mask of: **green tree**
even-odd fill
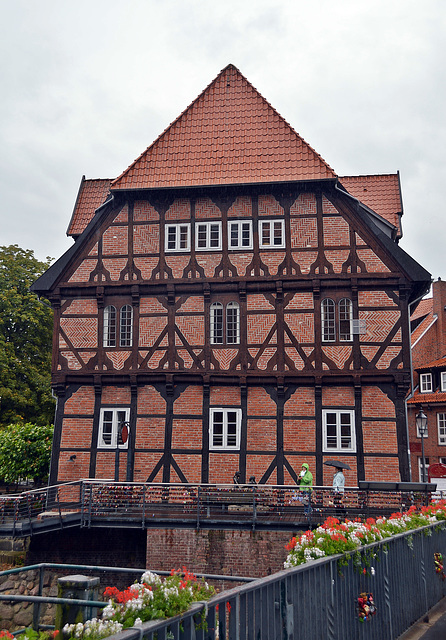
[[[54,401],[51,395],[50,381],[51,372],[52,320],[53,314],[50,307],[29,291],[29,287],[49,266],[51,259],[41,262],[35,258],[33,251],[20,249],[17,245],[0,246],[0,427],[15,422],[31,422],[42,425],[52,423],[54,416]]]
[[[37,483],[41,482],[47,478],[49,468],[53,430],[52,426],[40,426],[29,423],[15,423],[0,430],[0,478],[7,483],[15,483],[21,479],[31,478]]]

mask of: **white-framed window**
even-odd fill
[[[285,235],[284,222],[283,218],[278,220],[259,220],[259,246],[261,249],[270,248],[285,248]]]
[[[446,413],[437,413],[438,440],[438,444],[441,445],[446,445]]]
[[[439,457],[439,463],[442,464],[446,465],[446,457]]]
[[[120,311],[120,347],[132,347],[132,338],[133,316],[133,311],[132,306],[127,304],[122,307]]]
[[[336,340],[335,310],[335,304],[333,300],[329,298],[325,298],[321,303],[322,338],[322,342],[331,342]]]
[[[103,347],[117,347],[118,323],[119,317],[119,347],[132,347],[133,323],[133,307],[127,304],[120,308],[119,313],[114,305],[107,305],[104,309],[103,332]]]
[[[440,376],[441,382],[441,391],[446,391],[446,370],[445,372],[441,372]]]
[[[109,305],[104,308],[103,333],[103,347],[116,347],[116,332],[117,326],[116,307],[112,305]]]
[[[169,252],[190,251],[190,223],[179,223],[177,224],[166,224],[165,229],[165,251]]]
[[[224,305],[220,302],[215,302],[210,305],[210,342],[215,345],[232,344],[240,344],[240,308],[238,302],[232,301]]]
[[[339,327],[339,341],[352,341],[352,327],[353,311],[352,302],[349,298],[344,298],[339,301],[338,305]]]
[[[100,418],[98,440],[98,448],[119,448],[124,449],[128,448],[128,435],[130,412],[130,408],[101,408],[100,413]]]
[[[424,374],[420,374],[420,392],[423,393],[428,393],[433,391],[432,377],[432,373],[422,373]]]
[[[241,409],[229,408],[210,408],[210,450],[214,450],[229,449],[238,450],[240,446],[241,417],[242,413]]]
[[[423,479],[423,466],[422,457],[418,457],[418,461],[419,479],[420,482],[428,482],[428,472],[430,461],[429,463],[429,458],[425,458],[425,466],[426,476],[424,480]]]
[[[322,411],[323,416],[323,443],[324,451],[329,452],[337,452],[356,451],[355,435],[354,414],[354,410],[346,410],[326,409]]]
[[[252,240],[252,221],[228,221],[228,245],[229,249],[252,249],[253,245]]]
[[[209,222],[202,222],[196,223],[195,228],[196,237],[195,242],[196,250],[200,251],[203,250],[221,250],[222,246],[221,221],[216,221],[212,222],[208,221]]]

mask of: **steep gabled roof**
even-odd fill
[[[103,204],[110,192],[110,186],[112,181],[109,179],[88,179],[87,181],[83,175],[70,222],[67,231],[67,235],[76,237],[80,235],[93,217],[95,210]]]
[[[402,237],[401,218],[403,211],[399,173],[394,174],[349,176],[339,178],[341,183],[349,193],[397,228],[397,238]]]
[[[272,107],[233,65],[228,65],[204,91],[191,104],[111,185],[112,192],[119,189],[143,189],[273,182],[324,180],[337,178],[334,171],[294,130]]]

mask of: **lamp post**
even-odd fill
[[[416,416],[416,424],[418,432],[421,436],[422,452],[422,482],[427,482],[426,475],[426,465],[424,447],[424,438],[427,434],[427,417],[421,407],[419,412]]]

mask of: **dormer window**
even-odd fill
[[[422,373],[424,374],[420,374],[420,392],[423,393],[429,393],[433,391],[432,377],[432,373]]]
[[[441,372],[440,376],[441,382],[441,391],[446,391],[446,370],[445,372]]]

